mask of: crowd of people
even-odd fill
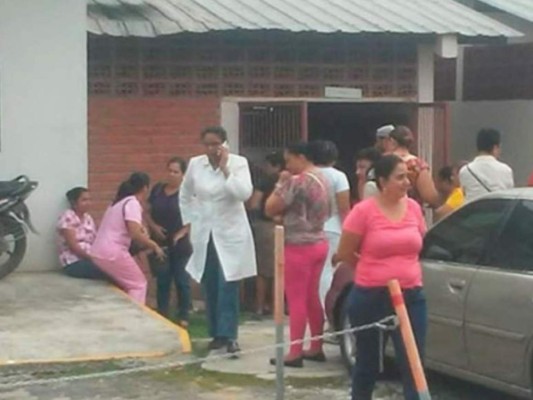
[[[428,164],[412,153],[414,137],[409,127],[386,125],[377,129],[375,146],[361,150],[355,157],[353,172],[357,179],[357,199],[351,199],[349,180],[345,173],[335,168],[339,152],[333,142],[323,140],[295,144],[266,156],[264,173],[258,182],[253,182],[247,158],[229,152],[226,131],[220,127],[208,127],[200,134],[205,153],[188,161],[175,156],[166,163],[167,179],[150,187],[150,177],[137,171],[119,186],[115,199],[106,211],[98,228],[90,215],[90,192],[80,186],[67,192],[69,207],[58,220],[59,258],[66,274],[78,278],[107,279],[122,289],[137,302],[146,303],[147,281],[142,266],[148,266],[157,282],[157,308],[162,315],[171,318],[169,303],[171,287],[175,285],[178,294],[177,323],[187,329],[191,302],[190,277],[202,285],[206,302],[206,313],[211,339],[209,350],[224,349],[233,357],[238,357],[239,288],[241,280],[256,276],[256,311],[261,316],[271,311],[269,299],[274,273],[274,226],[279,223],[285,227],[285,284],[289,318],[291,345],[285,358],[285,366],[301,368],[305,361],[326,362],[322,340],[312,340],[306,350],[300,342],[308,327],[312,336],[322,336],[325,323],[323,304],[337,264],[342,262],[354,265],[354,285],[349,298],[351,320],[354,326],[370,323],[391,314],[393,309],[386,288],[388,280],[399,279],[419,350],[423,355],[427,316],[419,256],[426,228],[423,206],[432,209],[437,221],[467,202],[489,192],[513,188],[514,182],[512,169],[500,161],[501,134],[493,129],[482,129],[477,136],[477,155],[472,161],[441,167],[434,180]],[[379,337],[375,330],[357,333],[357,361],[353,373],[352,399],[362,400],[371,399],[379,368]],[[405,399],[415,399],[416,394],[399,334],[394,331],[392,338],[403,375]]]

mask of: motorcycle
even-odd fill
[[[19,266],[23,259],[27,248],[27,235],[28,231],[38,234],[31,221],[29,210],[24,202],[37,187],[38,183],[30,180],[27,176],[19,176],[13,180],[0,182],[0,280],[12,272]]]

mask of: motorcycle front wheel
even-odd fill
[[[7,216],[0,216],[0,280],[15,270],[21,263],[26,251],[27,243],[26,233],[23,226],[17,221],[11,217]]]

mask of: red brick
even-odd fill
[[[220,123],[219,99],[211,98],[170,99],[164,98],[108,98],[90,97],[88,109],[89,127],[89,186],[92,192],[94,213],[98,220],[113,197],[120,182],[127,177],[129,173],[140,170],[148,173],[154,182],[163,178],[165,171],[165,161],[176,154],[187,159],[203,151],[200,142],[200,132],[206,125],[215,125]]]

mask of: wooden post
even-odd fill
[[[392,280],[388,282],[388,287],[392,302],[399,320],[399,326],[411,371],[420,400],[431,400],[431,398],[419,354],[412,328],[401,290],[398,280]]]
[[[276,343],[278,346],[276,350],[276,400],[284,400],[284,346],[282,346],[284,342],[284,270],[285,266],[284,253],[284,227],[277,225],[275,228],[275,282],[274,305],[274,316],[276,328]]]

